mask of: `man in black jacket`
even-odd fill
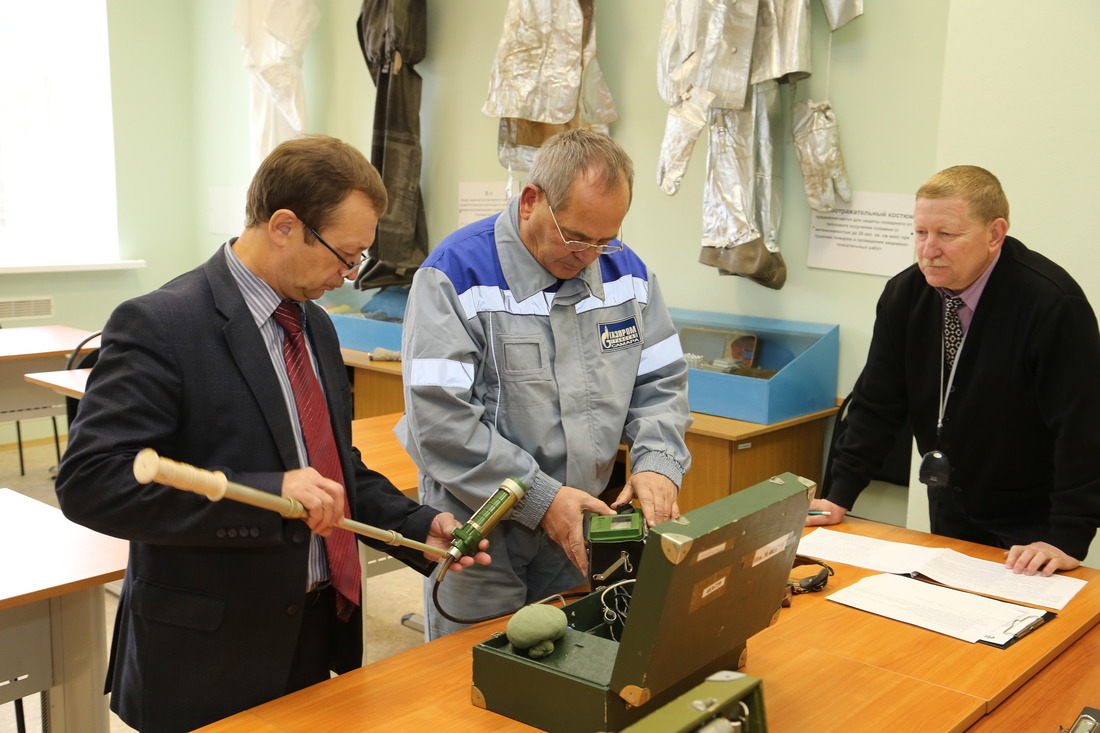
[[[845,433],[835,447],[829,494],[810,506],[831,514],[807,517],[807,525],[838,524],[876,471],[899,429],[908,421],[922,455],[921,480],[927,484],[932,533],[1005,548],[1006,566],[1019,573],[1047,575],[1079,566],[1100,524],[1100,340],[1095,313],[1078,284],[1062,268],[1008,235],[1008,202],[996,176],[977,166],[957,166],[937,173],[918,190],[914,221],[917,262],[889,281],[880,297],[867,363],[855,385]]]

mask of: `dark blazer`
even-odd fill
[[[270,357],[220,249],[208,262],[153,292],[119,305],[105,326],[100,354],[75,420],[56,484],[61,507],[68,518],[98,531],[131,541],[129,561],[116,620],[107,682],[112,708],[129,724],[144,731],[189,730],[284,694],[299,628],[306,585],[310,533],[304,522],[228,500],[219,502],[158,484],[138,485],[132,474],[133,457],[147,445],[164,457],[227,473],[229,480],[278,494],[284,472],[298,467],[292,428]],[[409,501],[381,475],[366,468],[350,441],[351,393],[334,328],[324,311],[312,303],[305,305],[306,324],[325,388],[354,518],[423,541],[436,511]],[[358,666],[361,658],[361,614],[336,628],[331,668],[343,672]],[[429,563],[415,550],[391,552],[425,573]]]
[[[947,402],[942,435],[936,436],[939,407],[943,305],[939,292],[928,285],[916,264],[889,280],[880,298],[868,359],[854,389],[846,433],[837,446],[828,498],[849,509],[869,480],[902,424],[908,421],[921,454],[939,447],[951,462],[950,486],[928,491],[933,533],[958,536],[946,528],[958,517],[982,526],[998,539],[959,537],[1003,546],[1045,541],[1083,560],[1100,521],[1100,342],[1095,313],[1080,287],[1065,270],[1012,237],[1007,237],[979,302],[958,359],[953,388]]]

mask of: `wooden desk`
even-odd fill
[[[939,732],[967,730],[1019,688],[1007,704],[1027,706],[1036,694],[1051,708],[1070,708],[1059,719],[1069,724],[1081,707],[1076,696],[1070,701],[1040,670],[1054,659],[1051,672],[1077,670],[1094,658],[1070,645],[1100,619],[1100,571],[1082,568],[1069,574],[1090,582],[1056,619],[1005,650],[968,643],[913,626],[879,617],[826,600],[827,593],[797,596],[792,607],[781,612],[778,623],[751,638],[744,672],[763,678],[770,733],[809,730],[842,733],[870,730]],[[473,706],[469,697],[472,672],[471,647],[505,626],[503,619],[464,630],[231,717],[201,730],[214,733],[278,730],[290,733],[327,729],[398,731],[436,729],[443,720],[449,728],[476,733],[483,731],[530,731],[528,726]],[[952,547],[973,556],[995,560],[1000,550],[869,522],[847,519],[841,528],[869,536],[923,545]],[[837,563],[830,587],[845,587],[871,572]],[[1013,728],[981,727],[977,730],[1009,730]],[[1047,730],[1024,725],[1020,730]]]
[[[899,622],[869,613],[858,612],[826,599],[827,593],[800,595],[769,633],[827,652],[854,658],[875,666],[956,690],[983,700],[987,714],[1100,621],[1100,571],[1083,567],[1066,574],[1090,581],[1064,609],[1057,612],[1058,617],[1005,650],[982,644],[970,644],[928,631],[899,633]],[[946,547],[973,557],[999,562],[1003,560],[1003,550],[863,520],[847,518],[834,530],[927,546]],[[829,588],[842,588],[876,572],[859,568],[838,565],[837,575],[830,579]]]
[[[1100,626],[1098,624],[1044,668],[1030,681],[1010,696],[990,714],[983,718],[971,730],[977,733],[1032,733],[1036,731],[1057,731],[1059,725],[1069,728],[1084,707],[1099,707],[1100,699]]]
[[[352,444],[358,448],[367,467],[384,475],[401,491],[412,498],[417,499],[419,470],[392,431],[401,416],[401,412],[366,418],[357,419],[352,422]]]
[[[345,365],[352,369],[353,411],[356,418],[362,418],[391,413],[400,413],[404,411],[403,387],[400,362],[375,361],[370,359],[368,353],[351,349],[341,348]]]
[[[67,357],[80,342],[93,332],[64,326],[38,326],[0,329],[0,420],[18,420],[64,414],[63,406],[47,393],[37,388],[28,388],[24,378],[24,373],[63,369]],[[98,339],[94,339],[81,350],[89,351],[98,346]]]
[[[695,422],[687,431],[686,442],[692,457],[692,466],[684,479],[679,501],[680,511],[688,511],[787,471],[820,483],[827,421],[838,409],[830,409],[769,425],[763,425],[692,412]],[[352,371],[354,413],[357,418],[404,412],[404,404],[400,362],[371,361],[365,352],[342,348],[345,363]]]
[[[78,399],[82,398],[86,388],[87,380],[92,368],[81,368],[77,369],[42,372],[25,373],[24,378],[26,382],[51,389],[62,395]]]
[[[129,543],[100,534],[68,521],[57,509],[7,489],[0,489],[0,556],[7,559],[0,574],[0,680],[18,680],[0,687],[0,703],[49,689],[49,730],[106,733],[109,729],[107,698],[102,692],[107,663],[103,583],[124,577]]]

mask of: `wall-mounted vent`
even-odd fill
[[[54,299],[51,295],[44,297],[8,298],[0,298],[0,320],[13,320],[43,318],[48,318],[54,316]]]

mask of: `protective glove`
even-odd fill
[[[817,212],[831,212],[835,207],[837,199],[847,202],[851,200],[851,191],[847,177],[840,146],[839,132],[836,119],[829,102],[814,102],[810,100],[804,100],[795,104],[792,113],[792,126],[794,147],[801,167],[808,203]]]
[[[707,121],[709,107],[715,96],[711,91],[697,87],[692,87],[679,104],[670,109],[667,117],[665,131],[659,156],[657,182],[661,189],[670,196],[677,192],[691,156],[695,142]]]

